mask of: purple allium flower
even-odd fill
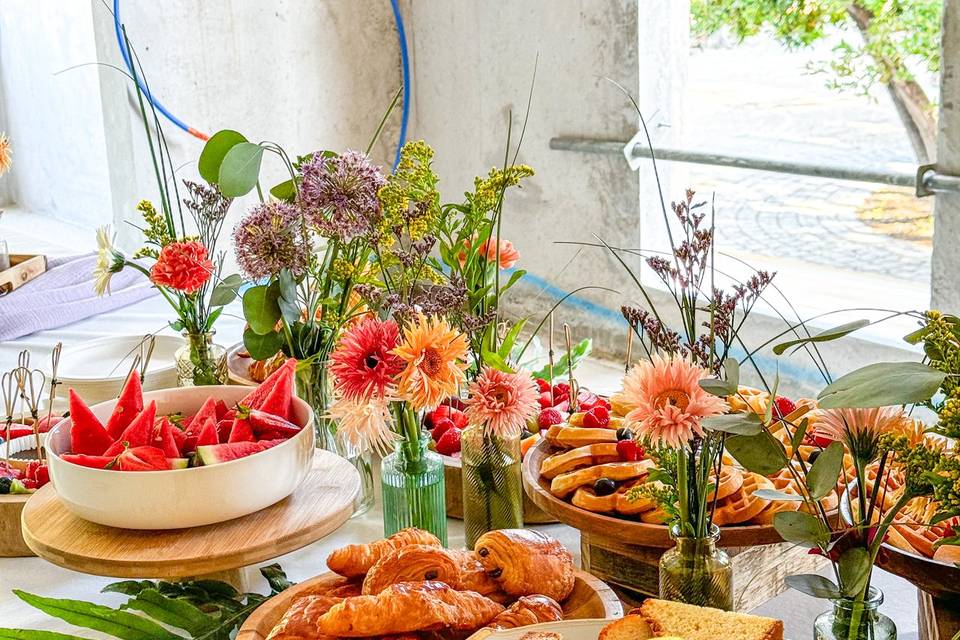
[[[386,184],[386,179],[379,168],[372,163],[366,155],[357,151],[349,150],[338,156],[326,157],[321,153],[317,153],[301,166],[300,202],[308,219],[322,235],[346,242],[372,232],[380,215],[379,189]]]
[[[233,240],[238,262],[245,275],[252,280],[275,276],[285,267],[296,275],[301,275],[308,268],[310,248],[298,207],[284,202],[271,202],[254,207],[236,226],[233,232]]]

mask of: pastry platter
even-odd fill
[[[326,573],[298,584],[265,602],[247,619],[237,635],[236,640],[265,640],[290,607],[299,597],[322,590],[326,584],[334,584],[343,579],[335,573]],[[575,575],[575,585],[572,593],[562,604],[565,620],[615,618],[623,616],[623,607],[615,593],[604,583],[588,573],[578,570]]]

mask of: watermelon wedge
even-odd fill
[[[292,400],[294,393],[294,377],[292,369],[290,373],[277,380],[273,388],[266,397],[260,406],[255,408],[261,412],[279,417],[286,421],[290,421],[292,410]]]
[[[153,433],[156,414],[156,401],[151,401],[129,426],[125,429],[121,435],[106,451],[101,453],[108,456],[116,456],[120,454],[128,447],[134,447],[149,446],[153,441]]]
[[[219,444],[219,436],[216,423],[214,417],[208,417],[205,422],[203,427],[197,437],[196,447]]]
[[[171,433],[178,449],[181,454],[185,454],[189,452],[186,449],[188,437],[186,433],[175,425],[174,424]]]
[[[229,436],[233,426],[233,419],[222,419],[217,422],[217,429],[220,443],[225,443],[229,440]]]
[[[252,427],[247,419],[240,417],[234,419],[228,440],[228,443],[242,442],[247,441],[254,441],[255,439]]]
[[[298,361],[293,358],[289,358],[273,373],[269,376],[257,387],[249,394],[240,401],[239,405],[249,408],[260,408],[276,384],[285,377],[290,377],[292,383],[296,367]]]
[[[189,436],[198,437],[209,417],[217,421],[217,401],[209,396],[194,416],[190,423],[185,430]]]
[[[167,458],[180,458],[180,451],[172,432],[175,428],[170,421],[168,417],[164,416],[156,425],[154,428],[153,440],[151,444],[162,450]]]
[[[116,457],[110,456],[106,456],[79,454],[64,454],[60,456],[64,461],[83,466],[94,468],[103,469],[116,460]]]
[[[226,404],[221,398],[216,401],[216,417],[217,421],[221,420],[225,417],[229,410],[228,406]]]
[[[137,372],[132,370],[120,394],[116,405],[106,425],[106,430],[115,441],[143,409],[143,402],[141,382]]]
[[[104,454],[105,450],[110,447],[113,440],[100,422],[75,391],[71,388],[69,392],[69,402],[70,414],[73,422],[71,430],[71,453],[93,455],[99,455]]]
[[[248,418],[255,436],[259,439],[289,438],[297,435],[300,431],[300,427],[279,416],[260,410],[249,410]],[[268,434],[276,434],[271,438]]]
[[[202,464],[207,466],[238,459],[263,451],[283,442],[281,439],[271,441],[249,442],[235,442],[198,447],[197,452]]]
[[[137,446],[139,447],[126,448],[117,458],[117,463],[116,468],[122,471],[147,471],[168,470],[172,468],[172,463],[167,458],[162,450],[158,448],[150,446]]]

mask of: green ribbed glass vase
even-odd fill
[[[717,546],[721,533],[717,526],[711,525],[710,535],[702,538],[681,536],[678,526],[671,527],[670,535],[676,544],[662,555],[659,564],[659,595],[661,599],[676,601],[694,605],[711,607],[729,611],[733,609],[733,570],[728,554]]]
[[[498,436],[490,433],[482,427],[472,426],[462,432],[461,439],[461,452],[463,499],[463,516],[467,549],[473,549],[478,537],[491,530],[523,527],[523,493],[521,475],[520,435]]]
[[[443,460],[440,456],[428,448],[429,434],[424,434],[417,440],[406,438],[397,441],[395,451],[382,460],[381,471],[384,535],[389,536],[404,528],[414,527],[430,531],[447,546],[446,497]]]

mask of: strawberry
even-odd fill
[[[436,423],[441,419],[449,417],[452,408],[448,405],[442,404],[437,407],[425,415],[424,422],[425,426],[429,429],[432,429],[436,427]]]
[[[791,400],[782,396],[777,396],[774,403],[773,418],[774,422],[785,417],[796,409],[796,404]]]
[[[606,427],[610,423],[609,414],[609,410],[602,406],[597,406],[587,411],[583,423],[585,427],[594,428]]]
[[[434,423],[435,425],[432,432],[432,437],[435,442],[439,442],[441,438],[448,430],[456,428],[456,426],[450,418],[441,418]]]
[[[594,407],[600,399],[596,394],[586,390],[581,390],[578,394],[577,400],[579,408],[583,411],[587,411]]]
[[[621,440],[617,442],[616,449],[618,454],[623,461],[637,461],[642,457],[643,453],[642,448],[638,446],[637,442],[633,440]]]
[[[546,380],[542,378],[536,378],[535,381],[538,387],[539,392],[543,393],[544,392],[549,392],[551,389],[551,384]]]
[[[564,420],[562,414],[556,408],[548,408],[541,411],[538,417],[538,426],[543,429],[554,425],[561,424]]]
[[[568,383],[561,382],[554,385],[553,387],[553,391],[555,395],[569,395],[570,387]]]
[[[459,428],[462,429],[466,428],[469,422],[468,416],[463,411],[455,410],[451,412],[449,419]]]
[[[550,391],[545,391],[540,394],[539,403],[541,408],[544,409],[554,406],[554,400],[552,395]]]
[[[449,456],[460,452],[461,446],[461,430],[454,427],[447,430],[437,442],[436,449],[439,454]]]

